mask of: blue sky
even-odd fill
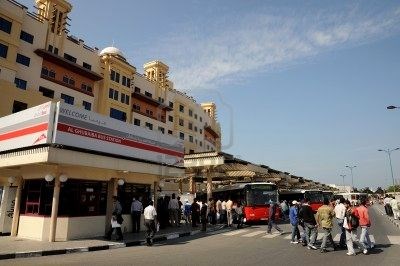
[[[178,89],[186,91],[202,101],[215,101],[218,105],[218,117],[223,129],[223,146],[225,151],[246,160],[267,165],[273,168],[327,183],[341,183],[340,174],[346,174],[346,184],[350,183],[350,173],[345,164],[358,165],[354,170],[354,182],[357,187],[369,187],[386,186],[391,183],[390,171],[387,155],[377,149],[400,147],[400,110],[385,110],[387,105],[400,105],[400,1],[263,1],[259,0],[235,1],[231,0],[189,1],[111,1],[88,0],[82,1],[70,0],[74,7],[71,16],[71,33],[85,40],[86,44],[103,48],[112,44],[121,49],[129,60],[141,72],[143,63],[156,59],[162,60],[170,66],[170,77]],[[400,178],[400,150],[391,154],[395,178]],[[34,1],[24,0],[24,4],[31,7]]]

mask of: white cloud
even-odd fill
[[[278,16],[263,12],[248,14],[241,17],[236,16],[219,18],[221,19],[208,23],[206,29],[187,25],[180,32],[178,36],[170,36],[162,40],[162,46],[157,49],[171,67],[171,77],[178,89],[189,90],[214,87],[226,81],[239,80],[244,77],[293,64],[328,50],[352,46],[382,38],[398,33],[400,21],[400,7],[375,14],[369,12],[359,13],[354,8],[336,13],[330,13],[326,10],[313,15],[307,14],[292,14],[293,12]]]

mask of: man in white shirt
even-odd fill
[[[339,245],[342,248],[346,248],[346,236],[345,229],[343,226],[346,211],[346,207],[344,204],[345,200],[344,198],[340,198],[339,204],[336,205],[334,209],[334,210],[338,225],[340,227],[341,231],[341,233]]]
[[[230,199],[229,199],[226,204],[227,216],[227,224],[230,228],[232,225],[232,213],[233,201]]]
[[[144,209],[144,224],[146,228],[146,241],[148,246],[152,246],[153,244],[153,238],[156,232],[156,223],[155,225],[157,214],[156,210],[153,205],[153,201],[150,201],[148,206]]]
[[[216,203],[216,218],[218,223],[220,223],[221,219],[222,203],[220,199],[218,199]]]
[[[394,196],[393,196],[390,202],[390,204],[394,217],[394,219],[399,219],[399,213],[400,215],[399,209],[398,202],[395,198]]]
[[[131,205],[131,209],[132,227],[132,232],[137,232],[137,234],[140,230],[141,214],[143,210],[143,206],[141,202],[134,197]]]

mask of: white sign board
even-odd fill
[[[0,151],[10,150],[25,147],[33,146],[46,143],[50,143],[51,140],[52,120],[55,106],[51,102],[47,102],[38,106],[21,111],[11,115],[0,118]]]
[[[115,119],[59,102],[57,106],[57,113],[55,121],[55,130],[53,138],[54,143],[96,151],[136,158],[170,165],[179,166],[183,165],[184,148],[183,141],[174,137],[131,124],[120,121]]]
[[[4,234],[5,233],[10,233],[11,231],[13,216],[17,187],[6,187],[4,191],[4,196],[2,200],[2,205],[0,213],[0,232]]]

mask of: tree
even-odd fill
[[[379,194],[383,195],[385,193],[383,189],[380,187],[378,187],[375,192],[375,194]]]
[[[389,186],[386,190],[386,192],[394,192],[394,186]],[[400,192],[400,185],[397,185],[395,186],[396,192]]]
[[[366,187],[360,190],[360,191],[364,193],[373,194],[373,190],[372,192],[369,187]]]

